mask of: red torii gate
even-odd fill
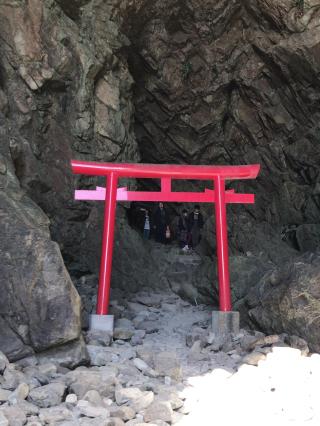
[[[175,202],[215,203],[217,251],[220,311],[231,312],[231,299],[229,273],[228,246],[226,211],[226,203],[241,203],[254,204],[254,194],[242,194],[236,193],[232,190],[225,190],[225,180],[252,179],[257,177],[261,165],[217,166],[171,165],[116,163],[100,163],[72,160],[71,164],[73,173],[80,174],[102,176],[106,176],[106,188],[98,187],[94,190],[75,190],[75,200],[105,200],[104,225],[102,243],[102,251],[96,313],[100,315],[107,315],[108,311],[110,290],[116,205],[116,201],[142,201]],[[155,192],[129,191],[125,188],[117,188],[118,178],[161,178],[161,191]],[[171,179],[214,180],[214,190],[206,190],[200,193],[190,192],[171,192]]]

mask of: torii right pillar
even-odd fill
[[[229,270],[228,243],[228,235],[226,209],[225,190],[225,181],[220,175],[214,178],[215,202],[216,239],[217,251],[218,274],[219,290],[219,295],[220,311],[212,311],[212,331],[217,336],[222,336],[239,333],[240,322],[239,313],[231,310],[231,296]]]

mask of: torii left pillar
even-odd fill
[[[117,197],[117,187],[118,177],[115,172],[111,172],[106,178],[105,204],[104,219],[102,242],[102,252],[100,268],[96,313],[89,316],[89,328],[95,330],[102,330],[111,334],[113,334],[113,327],[114,319],[113,315],[108,315],[109,302],[110,296],[110,288],[112,265],[114,234]]]

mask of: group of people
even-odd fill
[[[195,247],[199,243],[201,236],[201,231],[204,223],[202,214],[201,214],[199,205],[195,205],[193,211],[189,213],[186,209],[183,210],[179,218],[177,225],[177,236],[180,246],[183,251],[187,251]],[[173,233],[171,228],[169,214],[161,201],[151,216],[147,209],[140,209],[144,212],[143,231],[143,235],[144,239],[149,239],[152,232],[156,241],[162,243],[167,243],[173,240]]]

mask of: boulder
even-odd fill
[[[154,354],[153,361],[154,370],[161,376],[168,376],[178,381],[182,378],[182,371],[181,366],[176,353],[168,351],[162,351]]]
[[[56,345],[62,344],[78,337],[80,332],[80,299],[65,268],[58,245],[50,240],[47,225],[47,220],[42,211],[29,199],[21,194],[14,200],[0,191],[0,206],[2,213],[2,219],[0,256],[2,260],[0,268],[0,276],[2,281],[3,296],[0,301],[0,347],[10,360],[16,360],[33,352],[33,350],[40,351]],[[16,267],[16,259],[24,259],[18,263],[20,268]]]
[[[9,426],[9,421],[8,419],[2,411],[0,411],[0,426]]]
[[[28,401],[29,401],[42,408],[46,408],[55,406],[61,403],[66,389],[65,384],[56,382],[58,383],[51,383],[47,385],[32,389],[29,394]]]
[[[17,406],[9,406],[4,408],[3,410],[5,418],[8,420],[8,424],[11,426],[22,426],[26,423],[27,419],[26,415],[22,409]],[[5,421],[4,419],[4,423],[5,425]]]
[[[44,408],[40,409],[39,418],[42,423],[49,424],[53,424],[64,421],[71,420],[72,420],[73,416],[71,411],[64,406],[63,405],[59,405],[57,406],[48,408]]]
[[[163,421],[171,423],[172,422],[173,412],[171,405],[169,402],[161,401],[154,401],[145,411],[144,416],[144,420],[147,422],[152,422],[155,420],[163,420]]]
[[[76,406],[77,409],[81,415],[88,417],[94,418],[99,417],[106,418],[110,416],[110,414],[108,410],[104,407],[100,407],[92,405],[89,401],[83,400],[79,400]]]
[[[86,365],[89,361],[89,357],[86,345],[82,336],[80,338],[72,341],[61,346],[55,347],[48,350],[42,352],[37,355],[38,363],[43,364],[49,362],[53,363],[60,366],[72,369],[80,365]]]
[[[114,339],[129,340],[133,335],[135,331],[133,324],[130,320],[123,318],[122,318],[115,321],[113,336]]]
[[[0,374],[4,374],[3,373],[5,369],[8,365],[9,364],[9,360],[7,358],[2,351],[1,353],[0,351]]]
[[[265,333],[272,334],[278,334],[285,333],[297,336],[308,342],[310,349],[317,352],[320,351],[320,337],[318,332],[320,325],[320,293],[318,284],[320,280],[320,255],[316,254],[305,254],[299,258],[288,262],[282,266],[266,274],[254,288],[249,293],[245,301],[245,305],[248,312],[249,320],[260,327]]]
[[[138,412],[148,407],[153,401],[154,395],[152,391],[141,391],[140,389],[132,387],[133,388],[120,388],[116,390],[115,395],[116,401],[119,406],[126,403],[134,410]]]
[[[309,252],[314,252],[318,250],[320,246],[320,224],[304,224],[297,227],[296,233],[296,237],[299,248],[302,252],[311,251]]]
[[[14,392],[13,391],[8,399],[10,403],[11,404],[15,404],[19,401],[24,400],[26,399],[29,393],[29,386],[25,383],[20,383]]]
[[[113,367],[102,367],[98,370],[91,370],[82,367],[79,369],[77,369],[69,373],[65,377],[66,383],[72,393],[75,393],[79,399],[82,399],[87,392],[91,390],[95,390],[99,392],[101,396],[108,397],[113,397],[114,395],[116,380],[117,373],[117,369]]]

